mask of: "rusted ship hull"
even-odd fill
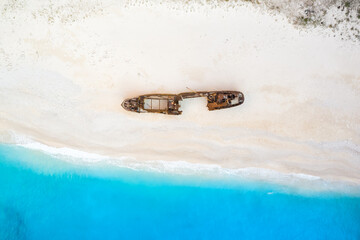
[[[204,91],[200,92],[186,92],[178,94],[156,94],[142,95],[138,97],[126,99],[122,102],[122,107],[126,110],[139,113],[157,113],[173,115],[179,115],[183,112],[180,109],[180,101],[186,99],[190,98],[205,97],[207,98],[207,106],[209,111],[222,109],[234,107],[240,105],[244,102],[244,96],[241,92],[237,91],[211,91],[207,92]]]

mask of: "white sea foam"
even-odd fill
[[[274,184],[279,184],[291,188],[291,191],[304,192],[334,191],[348,193],[358,193],[360,189],[358,185],[346,182],[325,180],[318,176],[300,173],[282,173],[274,170],[261,168],[247,167],[236,169],[225,168],[215,164],[209,164],[191,163],[183,161],[165,161],[161,160],[153,161],[143,161],[130,157],[123,157],[117,158],[86,152],[64,147],[58,148],[49,146],[32,140],[31,138],[11,132],[11,135],[15,145],[41,152],[64,161],[79,165],[84,164],[92,166],[95,168],[101,165],[105,167],[112,166],[119,168],[125,168],[138,171],[158,173],[168,175],[168,174],[188,177],[205,176],[209,178],[215,178],[219,180],[230,179],[237,181],[259,181]]]
[[[18,134],[13,131],[7,131],[7,134],[0,135],[0,139],[1,139],[5,142],[11,143],[20,146],[30,149],[34,150],[38,150],[55,157],[68,157],[81,160],[81,161],[92,162],[96,162],[104,160],[110,158],[105,156],[73,149],[72,148],[62,147],[58,148],[49,146],[33,140],[29,137],[21,134]]]
[[[80,159],[83,161],[92,162],[96,162],[108,159],[109,158],[98,154],[90,153],[69,148],[64,147],[58,148],[47,146],[47,145],[36,142],[30,142],[26,143],[17,144],[19,145],[30,149],[39,150],[56,157],[62,157],[60,156],[69,157]]]

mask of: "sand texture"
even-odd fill
[[[35,141],[57,147],[67,147],[93,153],[116,157],[126,157],[140,161],[182,161],[194,163],[215,164],[225,168],[238,169],[250,167],[268,169],[284,173],[298,173],[319,176],[325,179],[360,183],[360,43],[352,38],[343,39],[340,33],[326,27],[294,25],[284,13],[269,11],[250,2],[193,2],[183,3],[179,1],[152,2],[84,1],[60,1],[48,5],[35,1],[3,3],[0,22],[0,133],[2,142],[15,142],[12,133],[27,135]],[[238,90],[245,94],[245,103],[239,107],[213,112],[207,111],[205,98],[182,101],[183,116],[130,113],[121,108],[121,102],[126,98],[149,93],[178,93],[187,91],[186,87],[201,91],[214,90]]]

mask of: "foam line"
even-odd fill
[[[289,187],[298,191],[310,191],[314,192],[325,191],[332,191],[350,193],[355,193],[360,192],[360,187],[356,185],[349,183],[337,181],[327,181],[318,176],[300,173],[282,173],[274,170],[261,168],[249,167],[234,169],[224,168],[218,165],[214,164],[191,163],[183,161],[166,161],[162,160],[152,161],[140,161],[134,158],[124,156],[124,157],[117,158],[86,152],[64,147],[60,148],[52,147],[32,140],[25,136],[12,133],[13,140],[16,141],[15,145],[42,152],[58,159],[77,164],[98,164],[93,166],[95,167],[99,164],[104,164],[104,166],[115,166],[119,168],[127,168],[135,171],[139,171],[169,174],[187,176],[206,176],[210,178],[225,179],[232,179],[242,181],[259,181],[282,185]]]

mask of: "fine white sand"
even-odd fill
[[[34,140],[54,147],[66,147],[96,154],[133,159],[137,161],[182,161],[196,163],[215,164],[228,169],[261,168],[284,173],[308,174],[330,180],[360,183],[360,43],[353,40],[342,40],[340,35],[334,37],[331,29],[316,27],[294,27],[282,13],[267,12],[265,8],[249,3],[205,2],[189,2],[185,4],[181,1],[122,3],[118,1],[63,1],[49,4],[32,1],[3,4],[0,21],[0,136],[2,142],[14,142],[11,132],[28,136]],[[198,90],[239,90],[245,94],[245,103],[239,107],[213,112],[207,111],[205,98],[182,101],[183,116],[127,113],[120,105],[124,98],[150,93],[178,93],[187,91],[186,87]]]

